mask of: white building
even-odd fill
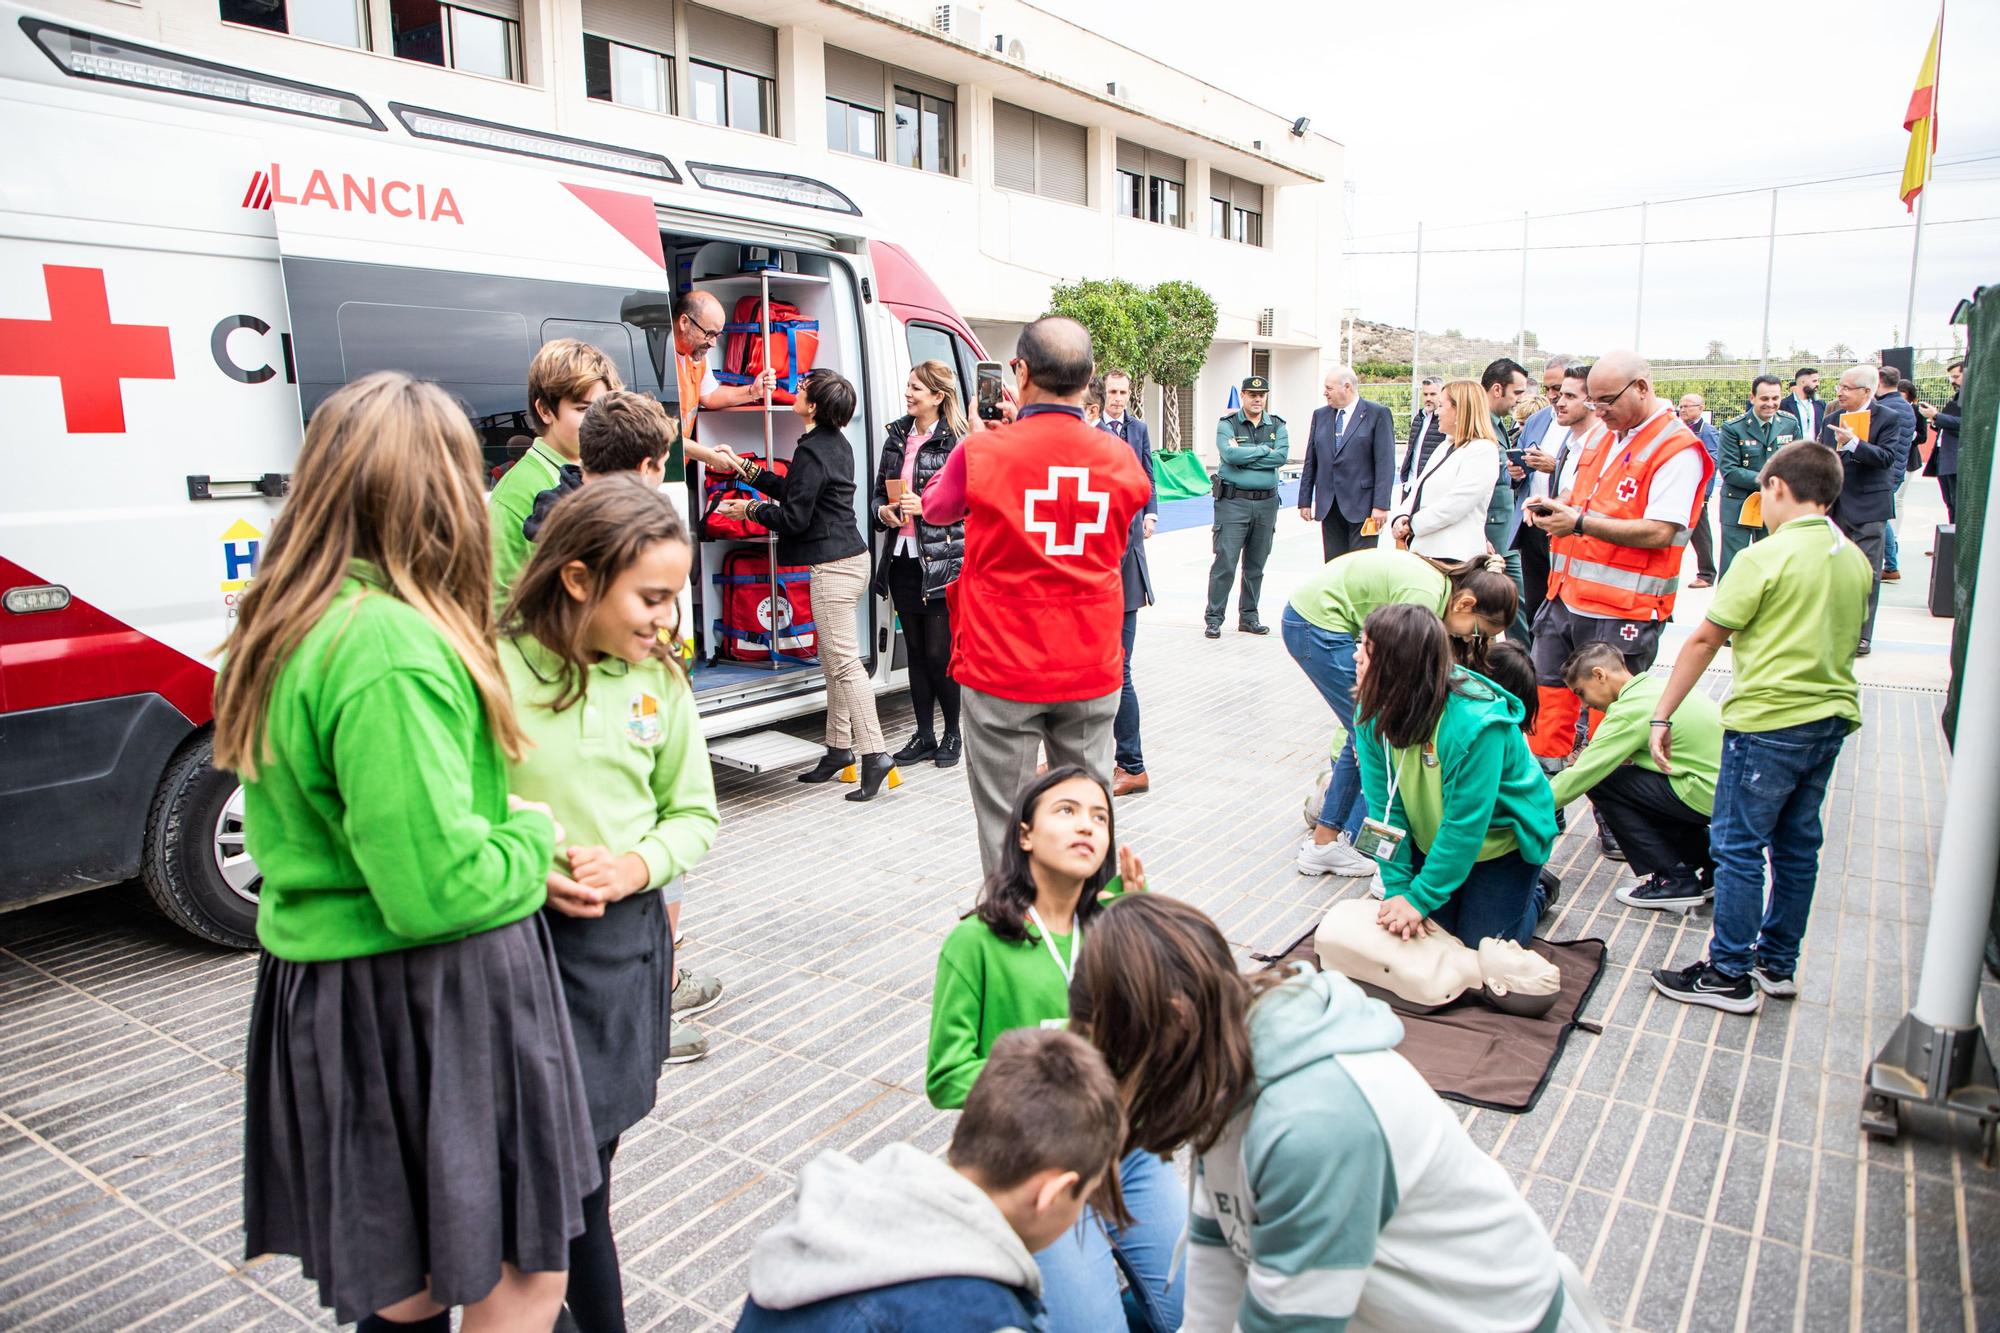
[[[1317,404],[1320,364],[1338,359],[1342,148],[1278,108],[1261,107],[1021,0],[935,5],[917,0],[736,0],[727,11],[679,0],[73,0],[94,25],[191,49],[218,60],[316,82],[377,84],[388,74],[409,101],[686,159],[798,173],[833,183],[921,261],[998,359],[1010,355],[1019,326],[1044,310],[1051,285],[1091,277],[1196,281],[1222,311],[1212,355],[1182,412],[1195,423],[1212,422],[1237,378],[1256,370],[1274,381],[1273,410],[1299,421]],[[1189,440],[1207,449],[1213,432],[1200,423]],[[1159,421],[1157,389],[1145,414]]]

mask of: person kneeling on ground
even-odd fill
[[[1490,936],[1527,944],[1547,902],[1539,878],[1555,838],[1555,813],[1549,787],[1526,744],[1519,700],[1484,677],[1454,664],[1444,624],[1426,607],[1400,604],[1379,608],[1366,619],[1357,660],[1356,750],[1371,816],[1361,829],[1361,849],[1380,860],[1385,891],[1381,922],[1407,939],[1423,928],[1426,916],[1472,947]]]
[[[1606,1327],[1585,1284],[1498,1164],[1478,1148],[1442,1101],[1395,1048],[1404,1029],[1388,1007],[1336,972],[1242,974],[1214,923],[1190,904],[1136,894],[1108,906],[1083,946],[1083,963],[1071,992],[1072,1025],[1098,1049],[1126,1095],[1131,1149],[1166,1155],[1191,1146],[1195,1158],[1185,1333],[1314,1329],[1598,1330]]]
[[[740,1333],[840,1333],[855,1329],[984,1333],[1045,1327],[1041,1275],[1031,1254],[1064,1237],[1115,1167],[1126,1128],[1116,1086],[1098,1053],[1075,1036],[1053,1030],[1019,1029],[997,1039],[965,1104],[943,1163],[910,1143],[892,1143],[862,1165],[837,1152],[826,1152],[801,1171],[795,1212],[760,1238],[750,1256],[748,1300],[736,1327]]]
[[[1576,649],[1561,667],[1564,681],[1603,721],[1573,763],[1550,781],[1558,808],[1588,794],[1598,816],[1626,851],[1632,868],[1646,878],[1616,891],[1618,901],[1634,907],[1688,909],[1713,896],[1714,863],[1709,852],[1709,826],[1721,758],[1722,724],[1717,703],[1698,690],[1688,694],[1671,715],[1676,738],[1674,772],[1664,774],[1648,752],[1649,724],[1666,683],[1662,677],[1631,673],[1621,652],[1605,643],[1592,641]]]

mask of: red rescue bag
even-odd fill
[[[771,499],[730,472],[707,471],[705,475],[701,527],[706,540],[761,540],[769,534],[766,527],[753,521],[722,516],[715,512],[717,504],[727,499],[748,499],[765,502]],[[779,459],[764,465],[776,475],[784,476],[788,469],[787,460]],[[761,456],[748,453],[747,459],[763,464]]]
[[[761,336],[760,301],[756,296],[744,296],[737,301],[733,320],[723,326],[727,337],[722,368],[714,373],[719,383],[738,386],[752,384],[768,365],[778,375],[773,403],[792,403],[802,380],[814,367],[819,340],[819,322],[802,318],[797,306],[774,299],[770,304],[770,335],[767,343]]]
[[[788,660],[813,661],[818,657],[809,583],[810,571],[808,566],[779,566],[777,595],[772,595],[768,552],[759,550],[740,550],[727,553],[715,578],[721,615],[712,626],[717,657],[742,662],[767,662],[772,655],[774,637],[776,656]]]

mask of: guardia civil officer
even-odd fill
[[[1265,566],[1273,543],[1280,503],[1278,469],[1289,457],[1289,439],[1284,419],[1266,412],[1269,388],[1267,377],[1251,375],[1240,383],[1241,410],[1224,416],[1218,423],[1216,441],[1221,465],[1214,486],[1213,562],[1210,570],[1205,615],[1207,639],[1219,639],[1231,582],[1240,560],[1242,572],[1238,600],[1238,630],[1263,636],[1271,631],[1258,617],[1258,604]]]

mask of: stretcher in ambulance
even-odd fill
[[[829,184],[796,176],[695,162],[407,105],[372,87],[318,87],[283,74],[224,66],[56,15],[0,4],[0,336],[6,486],[0,489],[0,910],[139,877],[164,914],[200,936],[234,946],[253,943],[258,873],[245,845],[239,784],[209,764],[213,658],[284,501],[305,418],[339,385],[375,369],[399,368],[440,383],[466,406],[496,479],[525,446],[525,367],[543,341],[576,336],[606,350],[629,385],[676,405],[671,299],[690,285],[713,291],[728,310],[745,294],[789,302],[821,326],[817,361],[854,381],[857,511],[866,510],[882,428],[900,414],[908,366],[936,356],[971,384],[978,342],[921,268]],[[702,540],[682,619],[694,645],[693,684],[718,762],[758,771],[817,749],[771,725],[825,707],[817,662],[784,652],[750,663],[723,652],[721,567],[743,542]],[[701,411],[697,438],[784,459],[800,431],[786,407]],[[903,685],[902,646],[886,599],[863,605],[862,641],[878,691]],[[684,507],[703,482],[693,466],[668,492]],[[782,600],[758,614],[783,629]]]

